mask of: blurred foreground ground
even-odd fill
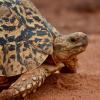
[[[90,0],[92,2],[88,2],[85,4],[90,4],[85,8],[84,8],[85,3],[80,0],[37,0],[33,0],[35,4],[46,18],[47,19],[62,33],[65,34],[70,32],[81,31],[87,33],[89,38],[89,45],[86,52],[85,52],[79,56],[79,64],[78,73],[76,74],[66,74],[54,75],[48,78],[45,83],[35,94],[32,94],[26,98],[29,98],[26,100],[100,100],[100,12],[98,7],[94,7],[99,5],[100,2],[95,3],[94,1],[100,1],[98,0]],[[76,11],[75,12],[75,8],[77,10],[77,6],[78,7],[84,7]],[[90,1],[88,0],[82,0],[85,1]]]

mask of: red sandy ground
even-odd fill
[[[86,52],[85,52],[79,56],[79,65],[78,72],[75,74],[65,74],[53,75],[47,79],[45,83],[38,89],[38,91],[34,94],[29,95],[26,99],[29,100],[100,100],[100,51],[100,27],[100,13],[99,11],[95,12],[77,12],[71,9],[68,9],[68,5],[70,5],[70,8],[74,0],[33,0],[44,16],[61,32],[65,34],[66,33],[78,31],[82,31],[88,34],[89,40],[89,44],[87,49]],[[77,2],[74,2],[75,3],[77,4]],[[94,1],[96,0],[91,0]]]

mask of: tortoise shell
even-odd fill
[[[41,15],[34,5],[28,0],[0,0],[0,76],[8,76],[6,77],[18,75],[23,73],[30,69],[33,69],[38,67],[45,61],[49,54],[50,55],[51,55],[53,51],[53,40],[54,36],[59,35],[60,35],[56,30],[56,29],[51,26]]]

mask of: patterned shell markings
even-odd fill
[[[28,69],[33,68],[39,67],[45,60],[48,56],[48,55],[52,54],[53,50],[53,46],[52,45],[53,39],[52,35],[50,31],[46,25],[44,20],[38,12],[38,11],[33,8],[35,7],[30,6],[30,2],[27,0],[28,1],[23,0],[19,1],[20,0],[0,0],[0,12],[2,12],[0,15],[0,76],[12,76],[20,74],[26,72]],[[26,2],[28,3],[25,3]]]

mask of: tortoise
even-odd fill
[[[57,71],[61,70],[61,72],[67,71],[70,72],[76,72],[77,66],[77,55],[84,51],[85,51],[86,48],[88,43],[88,39],[86,34],[81,32],[77,32],[65,35],[61,35],[51,24],[47,22],[47,20],[43,17],[42,16],[38,10],[32,2],[28,0],[0,0],[0,84],[1,88],[8,87],[5,91],[5,89],[1,92],[0,97],[2,100],[5,98],[11,97],[15,98],[21,96],[19,97],[23,97],[31,92],[35,92],[38,87],[40,87],[46,78]]]

